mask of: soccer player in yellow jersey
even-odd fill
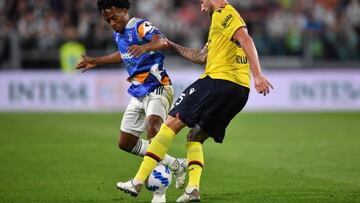
[[[134,179],[127,182],[119,182],[118,188],[134,196],[138,195],[143,184],[157,163],[162,160],[176,134],[187,125],[191,129],[187,137],[187,153],[189,180],[184,193],[178,198],[176,202],[200,202],[200,178],[204,162],[202,143],[211,136],[217,143],[222,143],[225,135],[225,130],[230,122],[244,107],[248,99],[250,84],[250,70],[251,70],[257,92],[264,95],[268,94],[273,87],[267,79],[262,74],[257,52],[252,39],[249,35],[244,21],[236,10],[225,0],[201,0],[201,10],[209,14],[212,20],[207,43],[202,50],[197,50],[183,47],[168,40],[170,47],[183,57],[196,63],[202,64],[206,63],[205,73],[183,92],[174,104],[167,119],[149,146],[139,170]]]

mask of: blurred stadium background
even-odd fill
[[[227,131],[227,138],[222,146],[208,142],[205,148],[206,168],[203,175],[202,198],[206,202],[360,202],[360,10],[360,0],[231,0],[246,22],[257,47],[264,73],[276,88],[266,98],[252,93],[243,113],[234,119]],[[114,190],[114,182],[132,176],[141,159],[119,151],[116,147],[118,130],[123,111],[128,102],[126,73],[121,65],[111,65],[81,74],[73,69],[82,52],[95,56],[111,53],[117,49],[112,36],[112,32],[97,10],[95,0],[0,0],[0,174],[0,202],[137,202]],[[200,13],[199,2],[194,0],[133,0],[130,15],[138,17],[147,18],[170,39],[192,48],[201,48],[206,41],[210,21],[208,16]],[[202,67],[185,61],[166,50],[166,66],[173,81],[176,96],[202,73]],[[170,152],[178,156],[185,156],[185,137],[184,132],[175,141]],[[181,193],[173,188],[168,191],[168,199],[172,201]],[[149,201],[151,194],[147,192],[138,198],[143,202]]]
[[[320,67],[324,68],[335,67],[341,68],[350,67],[358,68],[360,53],[360,6],[358,0],[240,0],[242,1],[232,0],[231,2],[239,11],[246,21],[250,31],[258,48],[259,53],[266,68],[309,68]],[[2,70],[21,69],[56,69],[60,68],[59,47],[70,38],[77,40],[85,46],[89,54],[99,55],[115,49],[111,31],[99,14],[96,8],[96,3],[92,0],[76,0],[72,1],[52,0],[0,0],[0,52],[1,66]],[[202,47],[206,41],[209,22],[209,18],[199,12],[199,1],[165,0],[135,0],[131,11],[132,15],[148,19],[165,33],[167,37],[187,46],[196,47]]]

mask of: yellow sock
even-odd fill
[[[151,142],[149,146],[143,159],[143,161],[135,177],[136,180],[142,182],[140,183],[144,183],[146,179],[147,179],[151,172],[156,166],[158,162],[162,160],[166,153],[172,141],[175,136],[175,134],[172,129],[171,129],[163,123],[160,129],[160,130]]]
[[[187,187],[195,187],[199,188],[200,184],[200,179],[204,162],[204,158],[203,154],[202,145],[200,142],[188,142],[187,145],[187,153],[188,165],[189,181]]]

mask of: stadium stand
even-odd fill
[[[246,21],[260,54],[268,67],[279,67],[286,61],[287,66],[302,67],[313,67],[326,61],[337,66],[358,66],[358,60],[360,56],[360,0],[354,0],[236,0],[230,2],[235,6]],[[78,41],[85,45],[88,52],[98,54],[112,51],[116,49],[111,32],[105,21],[101,19],[93,0],[0,0],[0,69],[58,68],[60,63],[59,58],[59,48],[65,40],[64,35],[66,30],[75,28]],[[131,15],[150,19],[167,37],[182,44],[193,47],[202,47],[206,40],[209,20],[207,16],[199,12],[200,7],[197,1],[169,0],[135,0],[131,11]],[[325,63],[326,68],[332,65]]]

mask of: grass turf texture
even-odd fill
[[[202,178],[201,198],[203,202],[360,202],[360,113],[241,113],[229,126],[224,144],[220,145],[208,140],[204,147],[205,155],[205,165]],[[126,180],[134,176],[142,159],[117,149],[118,132],[121,114],[97,113],[0,113],[0,202],[150,202],[151,194],[144,187],[140,196],[135,199],[115,189],[116,181]],[[185,156],[185,139],[186,129],[175,140],[171,147],[170,153],[181,157]],[[167,193],[167,200],[173,203],[183,190],[175,190],[173,183]]]

